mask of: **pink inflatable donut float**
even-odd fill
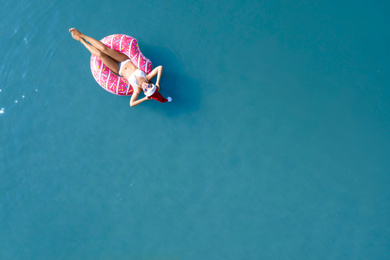
[[[126,78],[118,76],[114,73],[107,67],[103,63],[97,56],[91,55],[90,66],[92,74],[97,83],[103,88],[109,92],[118,95],[132,95],[133,89]],[[144,56],[139,49],[137,40],[129,36],[121,34],[116,34],[107,36],[100,41],[108,47],[120,52],[128,56],[134,65],[147,74],[152,71],[152,65],[151,61]]]

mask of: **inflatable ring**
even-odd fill
[[[115,74],[96,56],[92,55],[90,62],[90,66],[92,74],[97,83],[103,88],[109,92],[118,95],[132,95],[133,89],[128,80]],[[139,49],[137,40],[134,38],[126,35],[120,34],[116,34],[114,35],[107,36],[100,41],[105,45],[110,48],[125,54],[129,57],[133,64],[141,70],[148,74],[152,71],[152,65],[151,61],[144,56]]]

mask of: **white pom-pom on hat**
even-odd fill
[[[171,97],[167,97],[168,102],[171,102],[172,100],[172,98]]]

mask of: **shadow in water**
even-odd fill
[[[163,66],[163,73],[160,82],[161,90],[161,94],[165,97],[171,96],[173,100],[172,103],[166,104],[153,104],[170,116],[179,116],[185,114],[191,114],[198,111],[200,107],[202,95],[199,81],[189,76],[187,72],[188,70],[183,62],[178,55],[176,55],[170,50],[166,48],[157,46],[151,46],[144,43],[140,43],[141,50],[144,55],[152,61],[154,67],[161,65]]]

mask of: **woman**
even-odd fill
[[[112,71],[116,74],[127,78],[133,89],[133,93],[130,100],[130,106],[132,107],[150,99],[154,99],[160,102],[171,102],[172,98],[165,99],[159,92],[160,88],[159,83],[163,69],[161,65],[154,69],[147,75],[133,64],[129,58],[129,57],[122,53],[107,47],[99,41],[83,34],[74,28],[69,30],[74,39],[81,42],[91,53],[91,54],[96,56]],[[157,74],[156,84],[150,84],[152,78],[156,76]],[[146,96],[144,98],[138,99],[139,94],[143,91]]]

